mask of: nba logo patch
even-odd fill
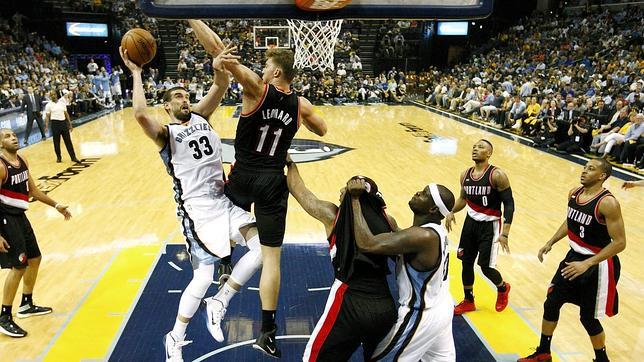
[[[21,264],[25,264],[27,262],[27,258],[25,253],[21,253],[18,257],[18,259]]]
[[[459,258],[459,259],[463,257],[464,253],[464,249],[462,248],[458,248],[457,251],[457,258]]]
[[[551,283],[548,288],[547,290],[547,294],[550,294],[552,292],[554,288],[554,284]]]

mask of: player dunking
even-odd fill
[[[361,344],[364,360],[369,360],[378,344],[394,324],[396,317],[396,308],[386,278],[388,271],[387,260],[385,256],[358,251],[351,222],[353,218],[351,197],[346,192],[346,187],[341,190],[339,207],[330,202],[319,200],[306,186],[299,173],[297,166],[289,160],[287,177],[289,190],[306,212],[321,222],[325,226],[335,277],[324,311],[317,323],[306,346],[303,357],[304,362],[348,361]],[[352,178],[364,180],[367,191],[360,197],[361,209],[365,216],[368,227],[373,234],[387,233],[395,229],[395,221],[384,213],[384,201],[372,179],[357,176]]]
[[[445,186],[432,184],[415,193],[408,205],[414,213],[413,224],[410,228],[393,232],[375,235],[370,231],[362,212],[362,207],[358,198],[366,189],[364,180],[355,179],[348,182],[347,191],[352,195],[353,221],[356,243],[361,250],[369,253],[396,256],[396,275],[399,297],[398,321],[379,345],[370,360],[397,361],[455,361],[456,356],[452,330],[453,304],[449,289],[448,271],[449,255],[449,243],[446,230],[440,223],[454,203],[454,196]]]
[[[141,76],[142,69],[127,58],[127,51],[121,49],[121,57],[133,76],[133,103],[134,115],[144,132],[158,146],[160,155],[173,180],[177,209],[193,268],[193,278],[184,291],[179,302],[177,317],[173,328],[164,338],[166,361],[182,361],[182,347],[191,342],[185,340],[185,331],[213,280],[214,265],[217,260],[231,254],[230,240],[246,245],[252,250],[248,254],[261,252],[253,217],[241,208],[234,206],[224,194],[224,181],[221,140],[207,120],[218,106],[229,84],[229,79],[222,64],[237,62],[238,57],[229,54],[234,48],[227,47],[213,62],[215,80],[209,91],[199,103],[191,107],[188,91],[181,87],[170,88],[164,95],[164,108],[172,122],[165,127],[151,115],[147,108]],[[256,258],[250,258],[252,264],[247,267],[254,273],[257,267]]]
[[[17,338],[24,337],[28,334],[12,320],[12,306],[21,278],[23,282],[23,294],[20,306],[17,313],[17,318],[26,318],[51,313],[53,308],[34,305],[32,296],[42,256],[36,238],[25,212],[28,208],[29,197],[53,207],[68,220],[72,217],[66,206],[59,204],[44,193],[38,189],[30,172],[26,160],[17,154],[19,147],[18,139],[15,133],[9,129],[0,129],[0,145],[2,149],[0,158],[0,267],[11,269],[6,277],[3,291],[2,308],[0,315],[0,333]]]
[[[454,215],[468,205],[467,215],[463,225],[457,256],[462,262],[462,280],[465,296],[464,300],[454,308],[454,314],[457,315],[476,310],[473,291],[474,277],[474,263],[478,254],[478,263],[484,275],[496,285],[497,289],[496,311],[500,312],[506,308],[511,285],[504,281],[499,271],[495,269],[499,244],[509,254],[508,239],[514,211],[514,202],[510,185],[507,175],[499,168],[488,163],[493,151],[493,146],[489,141],[482,139],[473,145],[472,156],[475,166],[468,169],[460,175],[461,193],[452,210],[446,217],[445,225],[449,232],[455,220]],[[504,221],[501,233],[501,203],[503,203],[503,211]]]
[[[594,361],[601,362],[608,361],[605,345],[605,334],[598,318],[605,316],[612,317],[618,313],[618,296],[616,288],[620,273],[620,263],[617,254],[624,250],[626,246],[625,230],[619,203],[607,189],[603,188],[603,184],[611,174],[612,166],[603,158],[589,160],[586,164],[580,178],[582,186],[569,191],[567,214],[566,219],[548,242],[539,250],[538,257],[540,262],[556,243],[567,235],[570,249],[566,256],[557,269],[548,289],[543,314],[540,343],[535,353],[517,361],[524,362],[536,362],[551,361],[550,347],[553,334],[558,323],[561,307],[566,303],[571,303],[580,307],[580,319],[590,338],[596,357]]]
[[[237,128],[234,147],[236,160],[226,185],[226,195],[237,205],[248,211],[253,203],[262,251],[263,266],[260,282],[260,297],[262,305],[262,332],[252,347],[278,358],[281,354],[275,342],[276,325],[275,316],[280,285],[280,258],[285,229],[288,193],[284,170],[287,152],[301,122],[310,130],[321,137],[326,133],[326,123],[314,113],[311,103],[291,90],[291,83],[296,74],[292,50],[276,49],[267,50],[267,58],[262,78],[244,65],[228,63],[226,67],[243,87],[242,111]],[[189,20],[190,24],[198,40],[210,54],[217,55],[225,48],[221,40],[203,21]]]

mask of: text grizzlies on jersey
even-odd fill
[[[191,126],[185,130],[177,134],[176,138],[175,136],[175,141],[178,143],[182,143],[182,140],[189,136],[197,131],[207,131],[211,128],[210,127],[207,123],[198,123]]]
[[[285,124],[286,125],[287,125],[293,121],[292,117],[286,112],[282,110],[278,109],[267,109],[262,111],[262,116],[264,120],[275,119],[279,120]]]

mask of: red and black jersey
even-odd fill
[[[287,93],[282,91],[270,84],[265,84],[264,94],[256,108],[250,112],[241,115],[236,131],[235,150],[236,167],[254,171],[264,169],[281,170],[285,167],[287,152],[299,127],[300,122],[299,107],[299,99],[296,93],[292,91]]]
[[[599,212],[599,207],[601,200],[607,197],[613,197],[609,190],[604,189],[591,199],[581,204],[578,199],[584,190],[584,186],[574,191],[569,200],[567,211],[567,223],[569,243],[571,247],[575,252],[586,255],[594,255],[609,244],[611,240],[604,218]]]
[[[6,175],[2,182],[0,189],[0,210],[7,213],[16,214],[21,213],[28,209],[29,191],[28,181],[29,177],[28,167],[22,158],[18,156],[19,166],[13,165],[3,157],[0,157],[2,164],[6,171]]]
[[[468,206],[468,215],[476,221],[495,221],[501,218],[501,199],[498,191],[493,184],[492,177],[496,167],[492,165],[488,165],[487,169],[476,179],[473,175],[475,168],[472,167],[467,170],[462,181],[462,186],[465,194],[465,198]]]

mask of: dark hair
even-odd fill
[[[612,165],[604,158],[598,157],[600,158],[593,158],[592,160],[598,161],[600,163],[600,167],[602,171],[602,172],[606,173],[606,177],[604,180],[608,179],[611,176],[612,172]]]
[[[493,146],[490,141],[489,141],[485,139],[480,139],[480,141],[487,143],[492,149],[493,151]]]
[[[283,78],[290,83],[295,77],[297,72],[294,66],[294,53],[289,49],[273,48],[267,50],[266,55],[266,59],[272,59],[275,64],[282,70],[283,74]]]
[[[177,90],[183,90],[187,92],[185,88],[180,86],[176,86],[171,88],[166,91],[165,92],[162,98],[164,103],[166,103],[170,101],[172,96],[172,93]]]

